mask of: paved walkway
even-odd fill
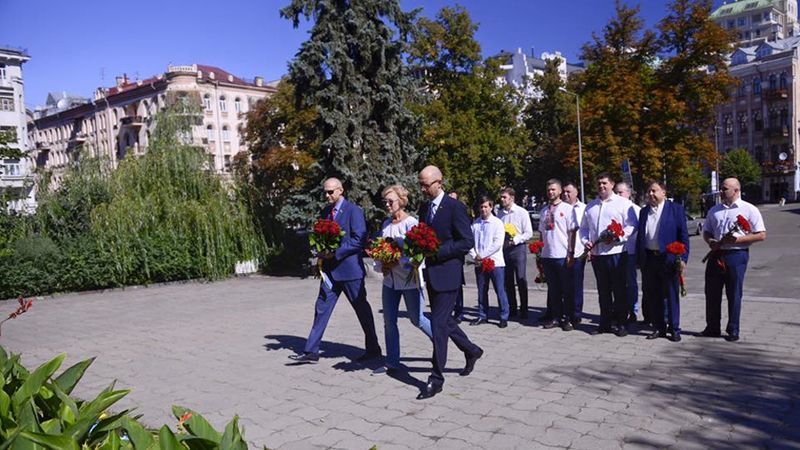
[[[286,356],[300,349],[310,326],[317,281],[310,279],[251,277],[212,283],[188,283],[97,293],[64,295],[38,301],[27,315],[5,324],[0,342],[8,350],[22,353],[25,364],[34,366],[61,352],[69,353],[67,363],[98,356],[76,394],[92,397],[115,378],[118,386],[134,390],[120,405],[137,408],[148,425],[175,424],[169,406],[177,404],[198,410],[220,429],[235,414],[239,415],[250,443],[277,448],[389,449],[394,448],[571,448],[575,449],[654,448],[800,448],[800,300],[784,297],[750,296],[745,299],[740,343],[697,337],[705,322],[700,283],[693,282],[682,304],[684,339],[679,343],[644,340],[644,330],[622,339],[609,334],[593,337],[587,333],[596,325],[585,323],[571,333],[512,322],[506,330],[494,326],[464,327],[472,339],[487,351],[470,377],[457,376],[465,358],[453,347],[444,392],[429,401],[414,400],[429,371],[430,342],[405,319],[400,323],[403,363],[410,368],[407,377],[371,376],[371,368],[351,361],[362,351],[363,341],[357,321],[345,299],[337,307],[325,337],[321,362],[312,366],[292,366]],[[368,290],[379,326],[379,279],[369,278]],[[543,286],[534,286],[530,297],[536,317],[544,304]],[[589,292],[585,304],[592,320],[598,312],[596,296]],[[465,291],[468,306],[476,299],[474,284]],[[13,310],[13,303],[0,302],[1,311]]]

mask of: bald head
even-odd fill
[[[327,202],[333,204],[337,203],[343,194],[343,186],[341,182],[338,178],[332,177],[327,179],[323,183],[323,188],[324,192]]]
[[[442,174],[439,168],[430,164],[424,168],[419,174],[418,178],[420,187],[423,193],[430,199],[434,199],[438,196],[442,189]]]
[[[727,178],[722,182],[720,190],[721,190],[721,201],[727,205],[730,205],[734,202],[740,198],[740,194],[741,188],[739,180],[735,178]]]

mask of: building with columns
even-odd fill
[[[252,80],[245,80],[217,67],[196,64],[180,66],[169,66],[165,73],[143,80],[131,81],[125,76],[117,77],[115,87],[98,89],[91,100],[84,103],[72,96],[54,99],[56,104],[37,109],[28,125],[28,139],[31,144],[30,153],[38,168],[52,171],[54,185],[58,186],[66,166],[78,158],[83,148],[93,156],[106,156],[110,161],[115,168],[121,159],[145,152],[155,125],[153,118],[157,112],[178,101],[188,101],[201,109],[201,117],[193,127],[191,135],[186,137],[187,141],[205,148],[216,171],[222,174],[230,173],[233,157],[245,148],[240,131],[245,126],[246,114],[257,101],[275,92],[274,87],[267,85],[260,76]]]
[[[800,123],[797,118],[800,111],[800,83],[798,85],[800,36],[782,40],[764,42],[757,45],[737,48],[730,57],[729,73],[739,81],[728,102],[717,107],[716,114],[717,127],[715,137],[718,150],[722,153],[739,148],[745,148],[762,167],[761,200],[776,202],[785,194],[789,200],[800,200],[800,160],[797,155],[800,142]]]
[[[24,99],[24,82],[22,65],[30,60],[30,56],[22,49],[0,48],[0,131],[7,132],[13,132],[15,140],[7,145],[12,149],[24,151],[29,147],[27,139],[26,127],[27,117]],[[24,157],[18,158],[3,158],[0,162],[0,192],[9,199],[14,199],[7,204],[9,209],[23,212],[32,211],[36,208],[35,192],[32,173],[33,169],[32,159]]]

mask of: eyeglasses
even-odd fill
[[[331,190],[325,190],[324,192],[328,195],[333,195],[336,191],[338,188]]]
[[[385,205],[390,206],[394,204],[395,202],[395,200],[389,199],[384,199],[383,202]]]
[[[421,181],[419,183],[420,187],[427,189],[434,185],[434,184],[439,183],[442,181],[440,180],[435,180],[429,184]]]

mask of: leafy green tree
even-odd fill
[[[738,179],[743,189],[749,187],[760,185],[762,172],[759,165],[746,149],[739,148],[728,152],[722,157],[720,165],[720,180],[733,177]]]
[[[573,89],[579,92],[583,101],[582,115],[583,146],[586,177],[590,179],[599,172],[606,171],[619,176],[623,160],[629,160],[633,177],[634,189],[640,189],[646,179],[661,179],[662,154],[651,134],[643,125],[651,101],[657,45],[654,33],[644,29],[644,22],[639,16],[639,9],[626,6],[616,0],[616,15],[604,28],[602,35],[593,34],[593,42],[584,45],[582,57],[589,67],[578,78]]]
[[[377,217],[381,188],[397,181],[409,186],[416,181],[415,173],[421,163],[419,153],[414,146],[419,132],[418,120],[406,105],[416,94],[416,83],[403,62],[415,14],[402,11],[397,0],[362,0],[355,2],[336,0],[294,0],[280,12],[297,27],[301,19],[314,21],[309,37],[289,66],[289,79],[294,86],[298,109],[313,108],[319,116],[314,122],[319,142],[315,162],[309,174],[309,182],[294,194],[281,212],[281,219],[291,223],[306,223],[315,216],[323,200],[321,182],[325,177],[336,176],[342,179],[348,192],[348,198],[363,207],[369,217]]]
[[[13,129],[11,130],[0,130],[0,158],[20,158],[24,156],[24,154],[21,150],[9,147],[11,146],[9,145],[17,142],[16,133]]]
[[[571,95],[559,91],[565,86],[558,71],[560,60],[552,59],[546,62],[543,74],[534,76],[532,83],[539,96],[530,100],[524,111],[524,122],[532,143],[531,151],[526,154],[524,162],[524,177],[522,185],[527,188],[543,192],[545,188],[543,182],[549,178],[555,178],[578,180],[577,137],[573,133],[576,129],[575,124],[576,108]],[[574,162],[571,157],[574,153],[575,157]]]
[[[664,61],[656,71],[657,82],[653,92],[654,101],[649,104],[653,114],[649,115],[651,128],[666,164],[664,175],[672,191],[692,197],[699,193],[705,181],[693,175],[696,171],[686,169],[691,167],[701,170],[707,170],[715,165],[717,155],[710,131],[714,125],[714,108],[727,99],[729,92],[736,80],[728,73],[726,59],[732,48],[733,32],[725,30],[709,19],[712,6],[712,0],[674,0],[668,5],[669,13],[658,25],[660,53]]]
[[[521,175],[522,160],[528,145],[527,133],[520,122],[522,104],[520,95],[512,86],[498,86],[496,80],[502,73],[497,60],[480,61],[480,47],[473,37],[478,26],[472,22],[467,12],[461,8],[444,8],[438,14],[436,20],[420,19],[412,46],[410,61],[416,72],[423,74],[429,95],[426,101],[416,106],[415,110],[422,116],[424,123],[420,146],[425,149],[427,162],[440,167],[449,183],[448,189],[456,189],[465,196],[468,202],[485,193],[493,195],[502,187],[517,179]]]

